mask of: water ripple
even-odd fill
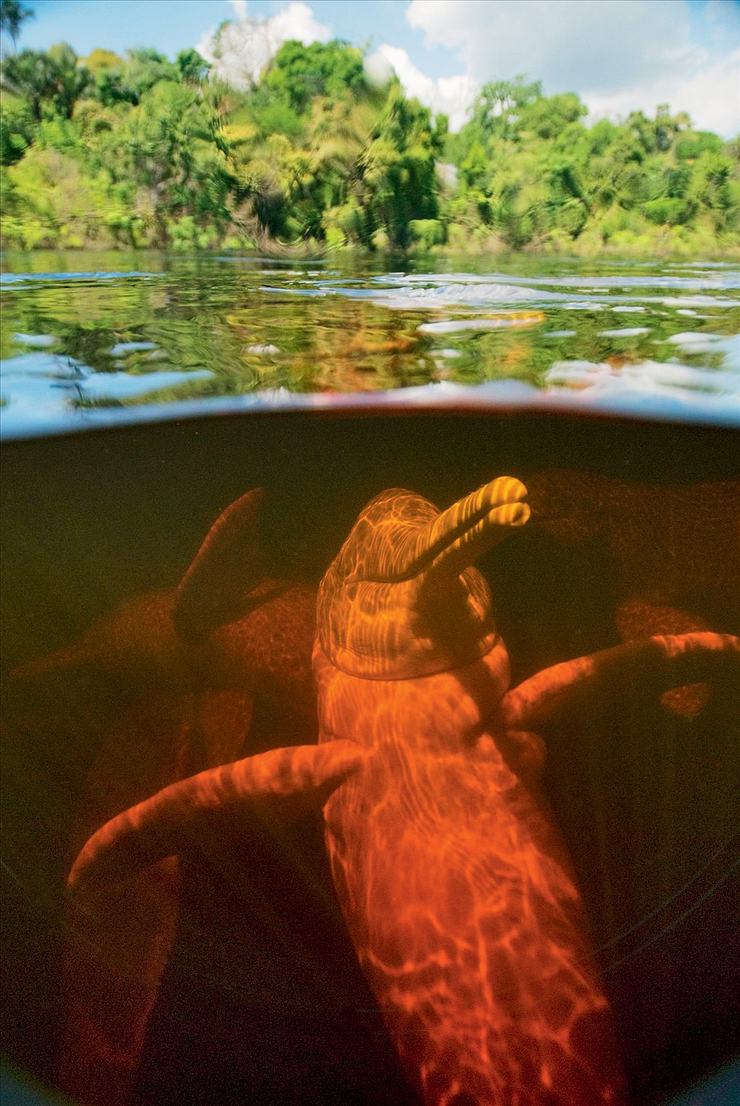
[[[34,273],[14,273],[8,272],[0,273],[0,286],[13,286],[17,284],[78,281],[85,282],[113,281],[123,279],[142,278],[151,279],[162,275],[162,274],[140,271],[89,271],[85,272],[56,272]]]
[[[726,264],[626,262],[574,263],[524,257],[499,262],[499,270],[465,271],[448,262],[445,272],[413,270],[384,271],[382,260],[331,265],[280,263],[256,257],[112,256],[105,272],[103,255],[74,255],[74,259],[23,256],[0,279],[6,296],[2,352],[2,428],[5,436],[221,410],[448,407],[482,410],[505,406],[609,412],[740,425],[740,295],[740,271]],[[35,264],[49,271],[27,272]],[[79,272],[64,271],[79,262]]]

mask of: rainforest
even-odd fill
[[[211,76],[209,64],[192,48],[171,59],[152,49],[132,49],[123,56],[100,48],[81,58],[64,42],[45,51],[17,49],[3,59],[1,143],[4,248],[160,248],[185,251],[258,249],[308,257],[337,251],[506,253],[521,250],[565,256],[716,257],[740,255],[740,141],[695,129],[687,113],[660,104],[652,113],[633,112],[619,122],[586,120],[587,108],[575,93],[546,95],[540,82],[522,77],[484,84],[466,125],[452,134],[447,118],[406,97],[397,79],[370,80],[361,50],[336,39],[327,43],[285,42],[252,88],[238,90]]]

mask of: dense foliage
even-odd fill
[[[447,206],[451,235],[460,236],[461,243],[493,232],[514,248],[538,243],[567,252],[576,241],[581,251],[596,252],[607,244],[616,250],[649,251],[657,244],[678,250],[709,250],[738,243],[740,192],[740,142],[725,143],[713,133],[694,130],[686,113],[671,114],[668,105],[659,105],[653,119],[634,111],[620,124],[603,120],[588,128],[583,121],[587,109],[573,92],[545,98],[539,84],[519,81],[486,84],[464,129],[450,140],[449,153],[459,172],[459,186]]]
[[[13,247],[151,246],[175,248],[292,248],[309,252],[346,247],[401,250],[442,245],[467,250],[544,249],[561,253],[719,252],[738,248],[740,241],[740,141],[725,143],[714,134],[694,130],[687,116],[659,106],[654,118],[633,112],[624,122],[585,125],[585,107],[574,93],[546,97],[538,83],[496,81],[485,86],[466,125],[457,135],[447,134],[447,121],[404,95],[396,79],[381,87],[367,81],[361,51],[337,41],[326,44],[285,43],[253,89],[239,92],[210,77],[208,64],[192,49],[171,60],[153,50],[132,50],[124,58],[101,48],[80,59],[66,43],[42,52],[25,49],[8,55],[2,65],[3,102],[0,135],[5,245]],[[16,35],[25,10],[13,0],[2,0],[5,27]]]

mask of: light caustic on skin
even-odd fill
[[[649,638],[553,666],[509,691],[508,655],[493,623],[488,585],[471,563],[528,518],[525,487],[517,479],[501,477],[441,513],[422,497],[395,488],[368,503],[319,587],[313,669],[318,701],[319,745],[271,751],[180,782],[111,821],[89,841],[72,870],[71,882],[78,890],[135,872],[143,863],[177,851],[219,803],[242,803],[290,817],[291,807],[323,809],[333,877],[350,935],[408,1075],[427,1106],[471,1106],[506,1102],[523,1106],[588,1106],[625,1101],[626,1090],[610,1011],[596,971],[580,897],[567,853],[539,784],[545,749],[538,730],[590,698],[606,699],[633,672],[649,698],[680,684],[737,671],[740,645],[729,636],[706,632]]]
[[[624,1085],[608,1008],[594,971],[581,904],[563,844],[531,774],[539,751],[536,738],[523,735],[507,743],[508,764],[498,739],[506,727],[500,707],[509,679],[507,654],[492,625],[487,587],[470,562],[529,516],[521,483],[502,478],[440,515],[425,500],[407,493],[386,493],[368,507],[322,583],[315,659],[321,739],[351,736],[374,754],[362,771],[336,792],[326,807],[327,838],[335,883],[360,960],[379,999],[402,1060],[428,1103],[557,1102],[618,1102]]]

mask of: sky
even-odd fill
[[[233,25],[222,34],[220,67],[235,83],[244,82],[290,37],[307,42],[342,38],[365,49],[370,72],[383,76],[394,70],[408,93],[450,116],[453,128],[460,127],[482,83],[521,74],[542,81],[546,94],[575,90],[588,106],[591,119],[623,116],[637,107],[651,114],[658,103],[669,103],[673,111],[687,110],[696,126],[731,137],[740,132],[740,0],[247,0],[24,0],[36,15],[22,30],[18,46],[40,49],[65,40],[82,56],[97,46],[120,52],[136,46],[152,46],[171,56],[192,45],[213,58],[214,30],[226,19]]]

